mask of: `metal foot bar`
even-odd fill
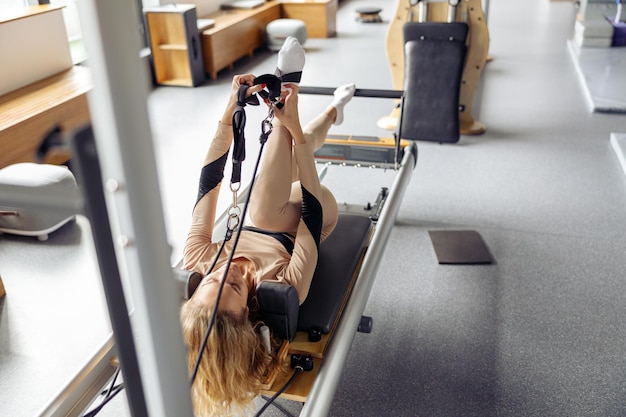
[[[354,96],[357,97],[384,98],[393,99],[401,99],[405,91],[401,90],[373,89],[360,89],[356,88]],[[324,87],[299,86],[299,94],[322,95],[333,95],[336,88]]]

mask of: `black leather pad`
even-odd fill
[[[459,124],[459,105],[460,89],[465,60],[468,27],[466,23],[452,23],[432,22],[418,23],[410,22],[403,26],[405,46],[405,68],[404,95],[401,115],[399,136],[403,139],[439,142],[440,143],[457,143],[460,137]]]
[[[299,310],[299,299],[297,291],[294,287],[283,283],[272,281],[263,281],[257,286],[256,293],[260,308],[260,314],[262,319],[269,328],[273,330],[274,336],[284,340],[293,341],[296,334]]]
[[[300,307],[298,322],[298,330],[307,331],[313,327],[319,327],[323,333],[329,333],[336,318],[342,307],[356,267],[369,239],[370,232],[372,228],[372,222],[368,217],[354,214],[342,213],[334,231],[320,246],[320,255],[308,295],[305,301]]]

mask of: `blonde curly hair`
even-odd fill
[[[243,309],[239,312],[223,311],[218,312],[191,390],[191,394],[196,417],[221,416],[227,417],[245,414],[252,410],[252,402],[259,393],[262,384],[272,368],[278,366],[276,357],[266,349],[256,329],[263,323],[259,322],[254,323],[249,319],[247,309]],[[180,316],[184,339],[187,349],[187,363],[191,374],[211,317],[212,307],[188,301],[181,308]]]

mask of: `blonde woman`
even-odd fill
[[[206,275],[191,298],[181,309],[181,321],[188,352],[188,367],[193,368],[210,320],[222,279],[226,279],[213,326],[192,387],[192,398],[197,416],[220,416],[239,415],[246,412],[270,369],[278,364],[272,352],[267,350],[258,332],[260,324],[254,317],[255,289],[260,281],[269,280],[284,282],[296,288],[301,303],[305,300],[317,262],[319,245],[334,229],[338,216],[337,204],[331,192],[319,182],[313,155],[314,151],[321,146],[331,125],[342,123],[343,108],[355,93],[354,83],[340,87],[335,92],[333,101],[324,112],[303,128],[298,120],[298,83],[286,83],[280,98],[284,105],[281,109],[276,108],[272,131],[265,147],[262,166],[252,191],[249,214],[254,227],[242,232],[227,274],[226,269],[233,247],[232,238],[219,253],[220,242],[212,242],[212,235],[216,214],[216,204],[227,156],[233,139],[231,121],[240,85],[249,85],[248,95],[258,92],[263,86],[253,86],[254,75],[235,75],[232,84],[232,94],[207,154],[201,176],[198,197],[184,251],[184,268]],[[288,38],[278,55],[277,75],[291,75],[283,79],[293,79],[293,74],[301,73],[304,63],[304,51],[295,38]],[[209,270],[217,258],[213,271]]]

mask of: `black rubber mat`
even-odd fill
[[[443,231],[429,231],[430,236],[439,264],[490,264],[494,262],[493,258],[486,244],[478,232],[470,230],[447,230]]]

